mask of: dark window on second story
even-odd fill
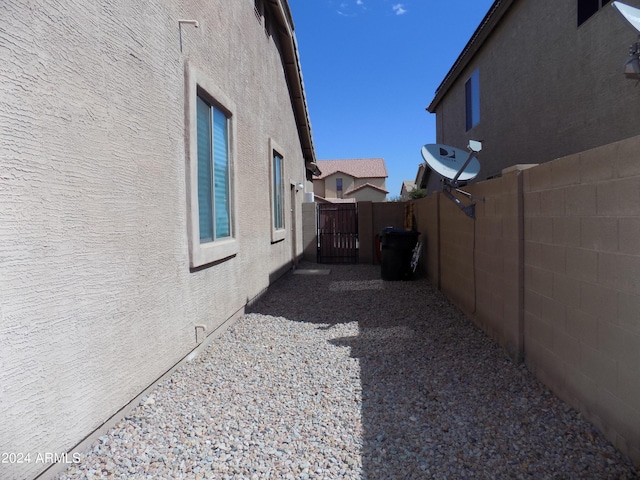
[[[479,123],[480,119],[480,94],[479,73],[477,69],[474,72],[465,84],[466,130],[469,130]]]
[[[336,178],[336,194],[337,198],[343,198],[343,179],[341,178]]]
[[[596,13],[607,4],[611,0],[577,0],[577,22],[578,26],[579,26]]]

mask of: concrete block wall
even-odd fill
[[[440,288],[440,245],[439,222],[439,202],[442,200],[440,194],[435,194],[424,198],[414,201],[414,214],[418,231],[420,232],[423,245],[419,266],[419,271],[427,276],[430,281],[436,288]]]
[[[475,311],[475,301],[476,295],[474,273],[474,222],[458,209],[455,204],[442,194],[439,205],[440,229],[440,288],[456,305],[468,315],[472,315]],[[422,228],[418,224],[418,229]]]
[[[302,204],[302,224],[303,246],[303,260],[313,262],[317,262],[317,204],[314,202],[306,202]]]
[[[376,247],[376,236],[384,227],[391,226],[398,228],[403,228],[405,202],[376,202],[364,201],[358,203],[358,213],[359,263],[377,264]],[[313,262],[317,262],[317,218],[316,203],[303,203],[303,231],[304,259]]]
[[[614,445],[640,466],[640,152],[639,136],[521,170],[504,171],[502,177],[468,186],[465,190],[486,200],[476,203],[476,221],[467,217],[449,200],[440,193],[413,202],[416,223],[424,241],[422,266],[432,283],[437,286],[473,321],[504,348],[507,355],[515,361],[525,360],[527,366],[542,381],[601,430]],[[361,247],[385,226],[402,227],[405,202],[373,203],[363,202],[360,232]]]
[[[514,171],[498,179],[470,186],[464,189],[486,201],[476,200],[476,220],[469,218],[451,201],[440,193],[415,202],[414,210],[418,227],[426,241],[427,274],[432,282],[436,285],[473,321],[504,348],[507,355],[515,361],[521,361],[523,354],[523,317],[521,305],[523,296],[522,261],[522,217],[521,172]],[[465,205],[471,202],[458,194]]]
[[[376,251],[377,245],[375,241],[375,233],[373,229],[373,202],[365,201],[361,202],[358,202],[358,247],[359,263],[372,264],[377,263]]]
[[[504,348],[508,356],[517,361],[524,359],[528,368],[542,381],[601,430],[614,445],[640,466],[640,152],[640,135],[520,171],[504,171],[502,177],[470,186],[464,189],[486,200],[476,202],[476,221],[468,218],[440,192],[414,203],[417,227],[426,239],[425,259],[429,278],[473,321]]]
[[[358,202],[359,232],[358,231],[359,243],[359,259],[360,263],[378,263],[375,250],[376,246],[375,238],[385,227],[392,226],[396,228],[403,228],[404,222],[404,202],[368,202]]]
[[[524,352],[522,300],[523,296],[522,187],[522,172],[515,170],[493,181],[480,183],[466,190],[485,200],[476,202],[476,218],[474,222],[475,234],[473,266],[475,291],[473,321],[500,344],[510,358],[517,362],[522,361]]]
[[[640,136],[546,163],[523,173],[525,240],[525,297],[524,301],[526,362],[528,367],[560,396],[575,406],[621,450],[640,463],[640,153]]]

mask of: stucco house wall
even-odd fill
[[[387,198],[385,193],[366,188],[352,194],[346,194],[351,190],[367,184],[373,185],[380,188],[385,189],[385,178],[356,178],[342,172],[338,172],[328,176],[322,180],[314,180],[314,192],[318,195],[325,198],[338,198],[336,186],[336,179],[342,178],[343,192],[344,198],[355,198],[358,200],[381,202]]]
[[[314,195],[316,195],[321,197],[325,197],[325,180],[323,179],[314,179],[313,182],[313,187]]]
[[[329,176],[324,179],[324,195],[320,195],[326,198],[337,198],[337,192],[336,179],[341,178],[343,187],[342,190],[343,194],[349,190],[354,187],[356,179],[349,175],[341,172],[338,172]]]
[[[0,111],[0,337],[0,443],[2,451],[27,453],[67,452],[194,349],[203,337],[196,338],[195,325],[203,325],[209,335],[239,312],[302,253],[302,192],[290,187],[305,182],[305,153],[292,103],[282,53],[292,28],[286,1],[271,2],[270,16],[255,15],[253,1],[196,0],[135,2],[62,2],[11,2],[0,5],[2,24]],[[190,267],[189,232],[189,139],[194,135],[189,113],[194,74],[232,107],[233,213],[237,251],[231,256],[195,269]],[[272,145],[277,145],[284,159],[285,232],[281,241],[272,242],[269,180]],[[49,464],[1,464],[0,475],[3,479],[33,478]],[[178,22],[178,18],[198,20],[199,28]]]
[[[362,201],[379,202],[384,202],[386,199],[386,193],[369,187],[365,187],[357,191],[345,196],[345,198],[355,198],[358,202]]]
[[[354,183],[354,188],[356,188],[366,184],[370,184],[383,189],[386,189],[386,178],[359,178],[361,179],[356,179]]]
[[[478,180],[488,179],[510,165],[544,162],[637,135],[640,131],[637,120],[637,104],[640,94],[635,81],[624,78],[622,66],[627,59],[629,45],[635,41],[637,33],[609,3],[581,25],[577,27],[577,0],[539,2],[530,0],[495,1],[496,14],[479,28],[479,36],[472,39],[444,81],[428,109],[436,115],[437,142],[465,148],[469,139],[484,140],[483,149],[479,157],[482,167]],[[479,75],[480,122],[466,132],[465,113],[465,83],[477,69]],[[438,190],[438,179],[436,174],[429,176],[428,191]],[[640,0],[627,0],[630,5],[640,6]]]
[[[321,201],[339,198],[337,190],[336,179],[342,179],[342,198],[354,201],[385,201],[387,192],[385,186],[386,179],[388,175],[383,158],[357,158],[355,159],[319,160],[318,166],[321,173],[313,178],[314,192],[317,197],[322,197]],[[383,190],[379,191],[369,186],[359,189],[368,184]]]

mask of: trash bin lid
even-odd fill
[[[419,232],[411,230],[399,229],[400,228],[390,227],[385,227],[382,231],[380,235],[382,236],[387,235],[396,235],[400,236],[404,235],[411,236],[415,235],[419,235]]]

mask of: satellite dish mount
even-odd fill
[[[618,1],[614,1],[612,4],[637,32],[639,32],[638,41],[631,45],[629,49],[629,53],[630,59],[624,64],[624,73],[627,78],[636,80],[640,80],[640,9],[628,5]]]
[[[479,174],[480,165],[476,157],[482,149],[481,141],[469,140],[468,152],[450,146],[437,144],[428,144],[423,146],[421,153],[428,166],[443,178],[443,194],[452,201],[470,218],[475,219],[475,203],[466,205],[453,194],[454,191],[465,196],[471,201],[480,200],[484,202],[484,197],[477,197],[461,189],[461,182],[465,182],[474,178]],[[466,160],[460,164],[461,159],[466,156]]]

